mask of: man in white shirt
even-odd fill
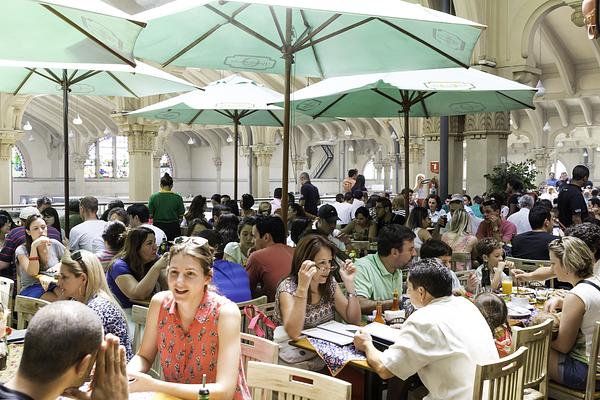
[[[84,221],[71,229],[69,238],[70,242],[70,250],[73,251],[84,249],[94,253],[98,253],[104,250],[104,243],[102,236],[105,226],[108,222],[97,219],[98,201],[94,196],[87,196],[80,199],[79,211],[80,215]]]
[[[336,202],[332,203],[336,210],[338,214],[339,219],[339,223],[343,226],[348,225],[353,218],[350,214],[352,207],[352,202],[353,198],[351,192],[348,192],[343,195],[339,194],[336,197]],[[340,201],[338,201],[338,197],[341,197]]]
[[[162,241],[167,239],[165,232],[161,229],[155,226],[148,223],[149,219],[149,211],[148,207],[144,204],[140,203],[135,203],[127,208],[127,213],[130,218],[129,224],[130,228],[146,227],[154,231],[155,235],[155,239],[157,246],[161,245]]]
[[[356,210],[360,207],[365,206],[365,202],[363,200],[362,202],[363,195],[361,191],[355,191],[352,195],[353,197],[352,206],[350,210],[351,220],[355,217]]]
[[[449,270],[435,259],[418,260],[411,269],[407,283],[407,293],[413,306],[417,309],[405,322],[399,332],[395,343],[382,353],[376,349],[369,334],[361,330],[355,336],[354,343],[357,349],[365,352],[369,364],[384,380],[396,376],[404,380],[417,373],[429,393],[425,398],[429,400],[460,400],[472,398],[473,394],[476,364],[495,362],[499,358],[491,331],[484,318],[474,304],[465,298],[452,296],[452,278]]]
[[[532,196],[528,195],[522,195],[518,200],[518,204],[520,209],[518,212],[514,213],[508,217],[508,221],[513,223],[517,229],[517,234],[528,232],[532,230],[529,220],[529,213],[531,209],[534,205],[534,200]]]

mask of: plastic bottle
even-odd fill
[[[376,315],[374,319],[374,322],[385,324],[385,319],[384,321],[382,310],[382,304],[381,302],[377,302],[376,309]]]
[[[199,391],[197,396],[197,400],[210,400],[210,395],[209,391],[206,387],[206,374],[203,374],[202,381],[202,387]]]

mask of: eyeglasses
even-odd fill
[[[71,259],[77,262],[81,267],[84,272],[87,273],[88,270],[87,267],[83,261],[83,258],[80,250],[77,250],[71,254]]]
[[[317,263],[315,263],[317,267],[320,271],[325,271],[329,270],[330,274],[338,270],[339,266],[338,265],[335,261],[328,262],[328,260],[324,260]]]
[[[208,240],[204,238],[195,236],[178,236],[180,237],[176,237],[173,241],[173,244],[179,245],[178,244],[192,243],[192,244],[197,246],[202,247],[208,244]]]

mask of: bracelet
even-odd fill
[[[39,259],[39,256],[35,256],[27,258],[30,260],[28,261],[39,261],[40,257]]]
[[[296,297],[302,299],[306,299],[306,296],[301,296],[299,295],[295,292],[291,294],[293,295],[291,296]]]
[[[347,294],[347,298],[350,299],[352,297],[357,297],[357,292],[355,291],[353,292],[348,292]]]

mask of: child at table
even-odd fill
[[[483,315],[492,332],[497,350],[500,357],[504,357],[509,355],[512,344],[512,339],[511,330],[508,321],[508,311],[505,302],[499,297],[493,293],[485,292],[478,295],[475,299],[474,303]]]
[[[492,290],[496,290],[500,288],[502,284],[502,279],[508,276],[502,271],[506,268],[511,269],[514,263],[502,261],[504,256],[503,243],[493,238],[484,238],[476,244],[476,250],[479,260],[482,264],[476,269],[475,273],[483,290],[489,289]]]

